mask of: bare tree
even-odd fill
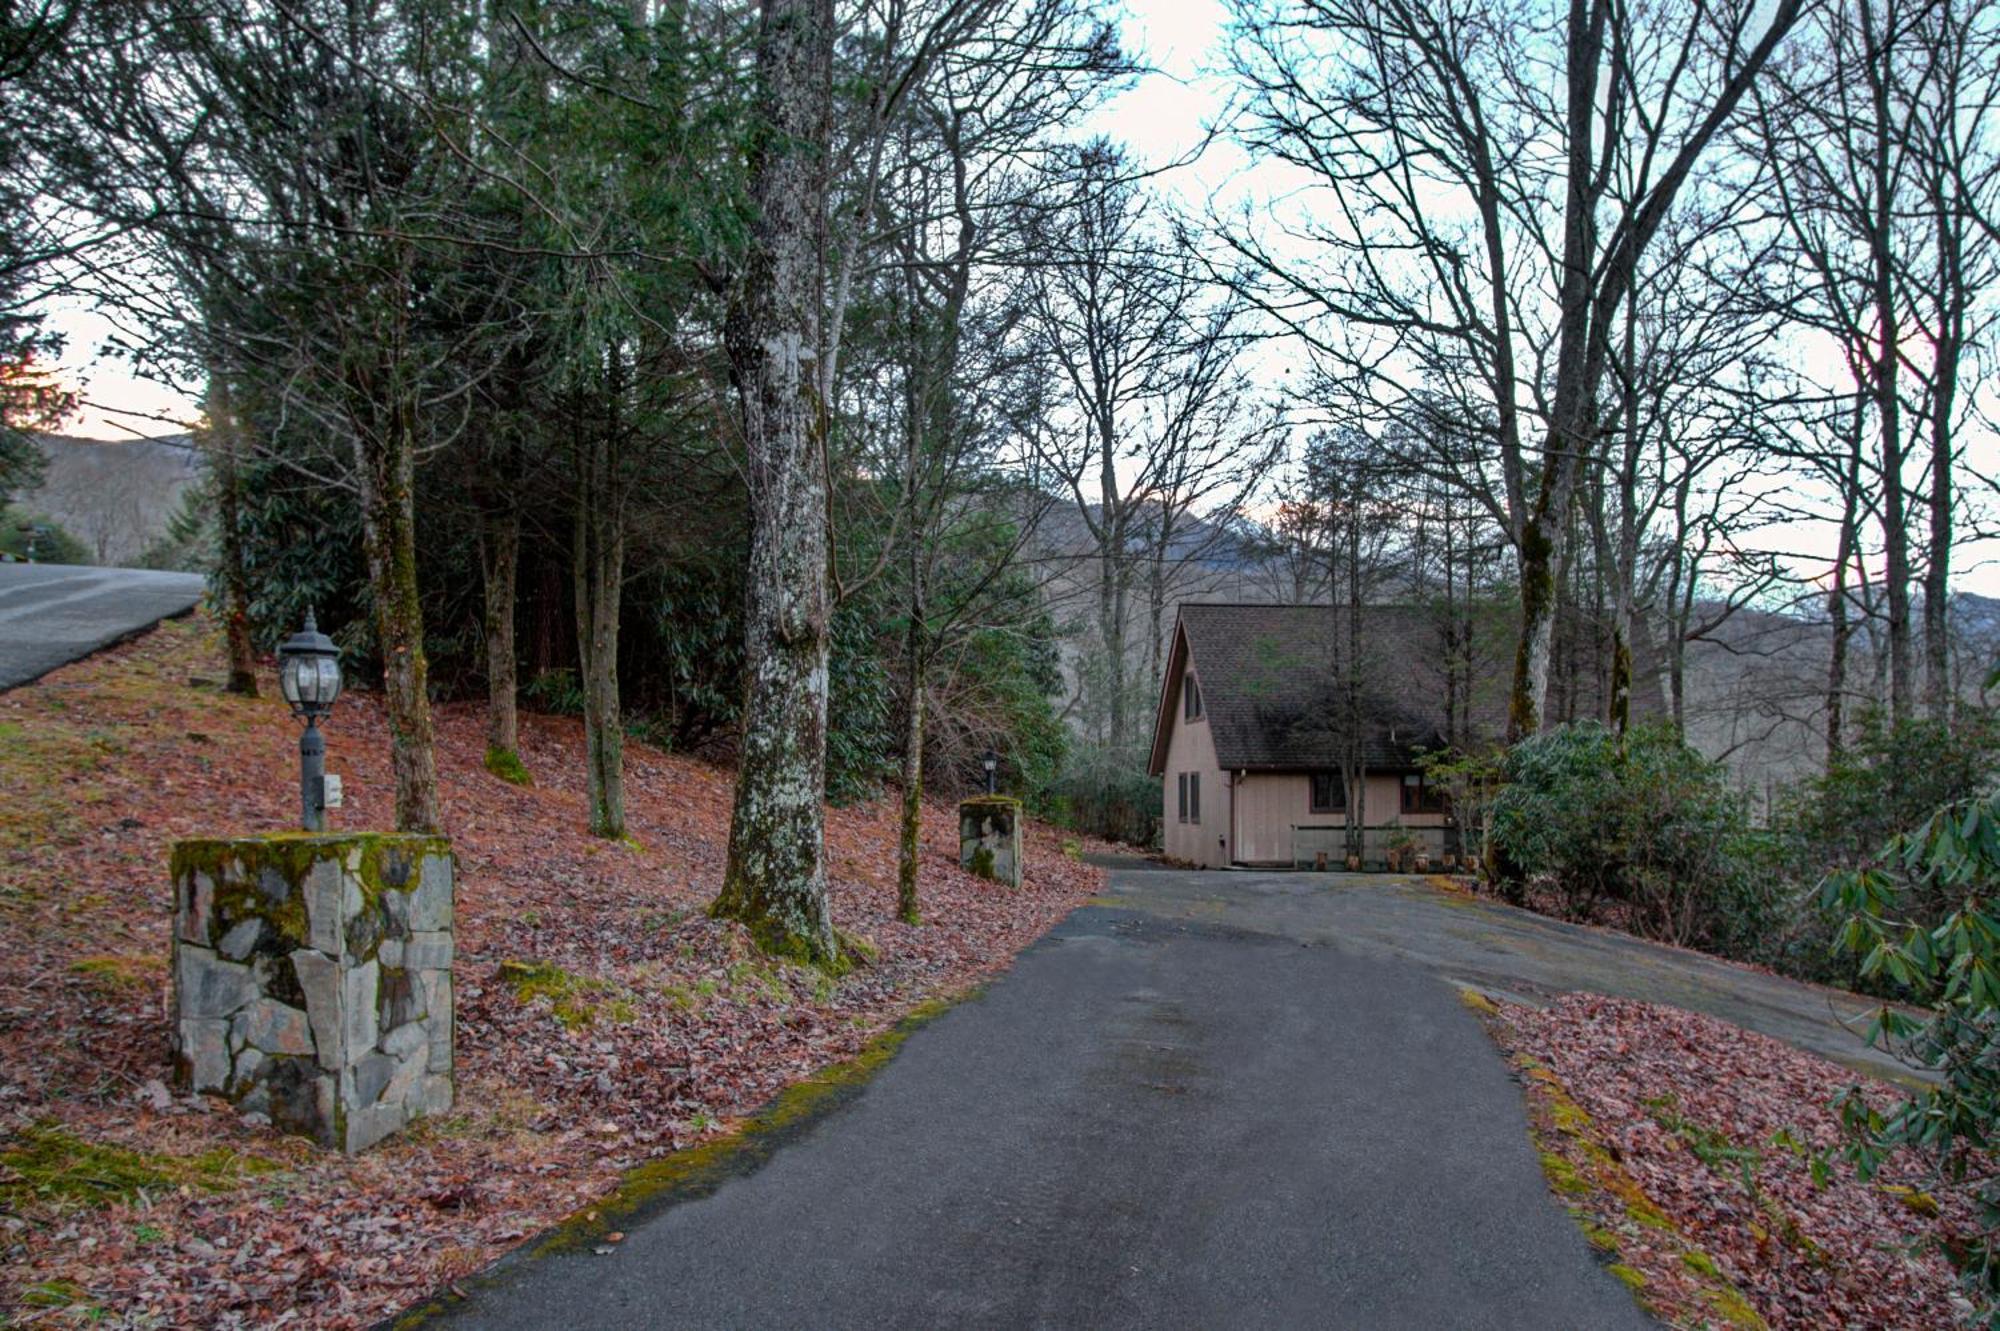
[[[1571,0],[1560,33],[1539,33],[1519,11],[1434,0],[1320,0],[1283,16],[1259,0],[1238,0],[1238,69],[1252,91],[1240,137],[1308,172],[1331,204],[1294,228],[1324,260],[1299,262],[1237,223],[1219,231],[1256,276],[1259,307],[1311,349],[1327,374],[1353,385],[1346,411],[1354,420],[1396,413],[1421,422],[1439,397],[1489,434],[1493,471],[1453,472],[1435,455],[1424,460],[1492,509],[1516,547],[1523,609],[1509,727],[1518,736],[1540,728],[1549,680],[1559,590],[1579,483],[1602,449],[1603,389],[1620,318],[1655,236],[1701,160],[1801,14],[1805,0],[1629,9],[1606,0]],[[1541,423],[1541,443],[1530,453],[1521,417],[1531,410]],[[1542,82],[1552,69],[1560,80],[1554,97]]]
[[[1186,238],[1164,234],[1146,219],[1157,208],[1131,179],[1131,168],[1117,149],[1099,140],[1077,151],[1053,199],[1030,220],[1029,325],[1061,388],[1052,423],[1036,440],[1050,478],[1068,495],[1094,552],[1096,644],[1101,675],[1095,689],[1108,752],[1122,756],[1132,740],[1133,677],[1128,639],[1136,577],[1148,569],[1156,628],[1177,543],[1196,515],[1209,524],[1226,524],[1261,477],[1280,442],[1276,432],[1247,423],[1248,389],[1239,367],[1244,302],[1211,280]]]

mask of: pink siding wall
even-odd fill
[[[1230,791],[1226,777],[1219,769],[1207,717],[1183,721],[1178,684],[1168,702],[1171,731],[1163,776],[1163,849],[1167,856],[1206,867],[1224,867],[1227,862],[1226,839],[1230,823]],[[1198,773],[1200,778],[1200,823],[1183,823],[1178,820],[1178,783],[1182,773]]]
[[[1310,781],[1304,773],[1252,773],[1240,777],[1235,786],[1236,844],[1234,859],[1240,863],[1290,863],[1293,855],[1293,825],[1300,824],[1315,826],[1345,826],[1344,814],[1315,814],[1310,811]],[[1366,807],[1362,812],[1369,827],[1399,821],[1407,826],[1443,826],[1447,819],[1440,813],[1401,813],[1401,775],[1390,773],[1366,774]]]

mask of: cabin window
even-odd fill
[[[1427,782],[1421,773],[1407,773],[1402,777],[1401,800],[1401,811],[1405,813],[1441,813],[1445,811],[1445,797],[1443,791]]]
[[[1203,716],[1202,700],[1198,683],[1192,671],[1184,675],[1183,693],[1184,719],[1189,720],[1198,719]]]
[[[1346,790],[1344,781],[1339,772],[1315,772],[1310,775],[1311,790],[1310,799],[1310,812],[1314,814],[1344,813],[1346,805]]]
[[[1182,823],[1200,823],[1200,773],[1179,773],[1178,780],[1178,821]]]

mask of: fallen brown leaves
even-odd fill
[[[173,838],[288,828],[296,810],[296,733],[266,676],[264,700],[230,698],[188,679],[222,674],[212,626],[197,617],[0,696],[0,1142],[36,1123],[147,1153],[189,1157],[222,1145],[282,1165],[229,1190],[138,1194],[101,1208],[32,1199],[0,1213],[0,1315],[82,1317],[114,1327],[359,1327],[436,1290],[609,1191],[626,1168],[722,1132],[795,1080],[856,1052],[920,1002],[960,992],[995,970],[1101,885],[1101,873],[1066,856],[1056,832],[1029,828],[1027,885],[1013,893],[959,871],[954,810],[926,808],[920,928],[895,920],[895,810],[890,800],[828,814],[827,840],[835,924],[880,949],[874,962],[837,982],[761,959],[738,928],[706,918],[725,856],[732,774],[701,762],[627,744],[630,845],[586,834],[578,723],[524,715],[521,753],[538,784],[516,788],[485,772],[481,710],[447,705],[437,715],[444,817],[459,854],[459,1098],[456,1113],[352,1161],[244,1124],[219,1104],[168,1095],[165,975],[171,901],[164,863]],[[375,696],[344,697],[328,730],[329,769],[344,776],[348,798],[335,826],[390,825],[386,720]],[[540,962],[575,983],[559,1001],[501,981],[503,961]],[[31,1182],[0,1164],[0,1195],[18,1197]]]
[[[1977,1226],[1973,1200],[1940,1184],[1915,1157],[1902,1157],[1873,1184],[1864,1184],[1836,1157],[1841,1129],[1829,1101],[1857,1075],[1788,1045],[1708,1017],[1653,1004],[1576,993],[1543,1010],[1502,1004],[1488,1022],[1523,1078],[1550,1183],[1621,1276],[1659,1316],[1681,1326],[1934,1328],[1958,1324],[1966,1310],[1944,1249]],[[1886,1101],[1893,1091],[1875,1083],[1866,1092]]]

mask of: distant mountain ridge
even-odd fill
[[[34,442],[48,461],[43,485],[16,498],[17,508],[61,526],[89,550],[96,564],[129,566],[163,533],[184,492],[201,478],[200,455],[189,433],[124,441],[100,441],[55,434],[34,435]]]

